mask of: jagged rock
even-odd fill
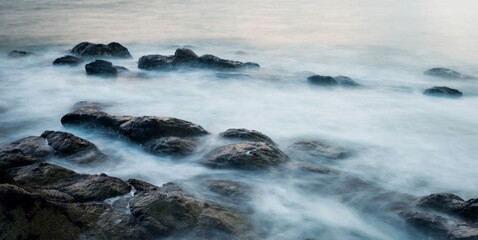
[[[80,58],[74,56],[68,55],[61,57],[56,59],[53,63],[55,65],[77,65],[83,62],[84,61]]]
[[[440,86],[435,86],[435,87],[427,89],[423,92],[425,95],[438,96],[458,97],[460,97],[464,94],[458,90],[454,89],[444,86],[438,87]]]
[[[268,143],[260,142],[243,142],[245,143],[240,143],[224,146],[214,150],[207,155],[206,160],[202,163],[213,168],[228,168],[248,170],[262,170],[281,165],[289,161],[290,161],[289,157],[278,148]]]
[[[253,63],[249,62],[243,63],[238,61],[234,61],[222,59],[217,57],[213,55],[208,54],[198,57],[191,49],[181,48],[176,50],[175,54],[171,56],[157,55],[147,55],[140,58],[138,62],[138,68],[149,70],[163,70],[172,69],[175,67],[184,67],[205,68],[219,70],[248,69],[256,69],[261,67],[257,63]]]
[[[147,142],[143,145],[143,149],[148,152],[158,155],[169,155],[177,157],[183,157],[189,155],[195,151],[197,144],[190,140],[182,138],[176,137],[162,137],[157,139],[153,139]]]
[[[465,75],[456,71],[447,68],[443,68],[439,67],[437,68],[433,68],[426,71],[423,73],[426,75],[443,78],[448,79],[476,79],[476,77]]]
[[[181,137],[194,137],[208,134],[208,132],[200,126],[196,124],[176,118],[166,117],[143,116],[134,118],[120,125],[120,132],[132,140],[143,143],[153,139],[172,136]]]
[[[356,82],[352,79],[352,78],[344,76],[337,76],[333,78],[338,82],[338,83],[340,86],[345,87],[356,87],[361,86]]]
[[[339,146],[335,146],[325,142],[316,140],[301,140],[294,143],[288,147],[289,150],[300,157],[306,156],[307,157],[316,157],[328,159],[343,159],[348,157],[352,155],[352,151],[346,149]]]
[[[241,128],[242,129],[229,129],[224,132],[220,133],[220,136],[224,138],[237,139],[248,141],[257,142],[265,142],[269,143],[273,145],[277,145],[268,136],[258,131]]]
[[[422,197],[418,199],[416,205],[422,209],[431,210],[444,213],[456,217],[460,217],[468,221],[474,222],[478,221],[478,199],[472,199],[465,201],[461,198],[453,194],[449,193],[437,193]]]
[[[118,71],[116,67],[112,65],[112,63],[107,61],[101,60],[95,60],[95,61],[85,65],[85,69],[87,73],[87,74],[96,75],[115,76],[116,76]]]
[[[78,239],[80,235],[80,228],[74,225],[64,213],[54,205],[38,194],[30,192],[18,186],[7,184],[0,184],[0,230],[2,239]]]
[[[25,57],[30,56],[34,56],[38,55],[32,52],[18,50],[14,50],[8,53],[8,57],[13,58]]]
[[[130,189],[129,185],[119,179],[100,175],[93,175],[79,174],[73,171],[63,168],[59,166],[46,163],[37,163],[32,165],[16,168],[7,169],[11,177],[20,185],[39,190],[57,190],[72,197],[78,202],[97,201],[102,201],[109,198],[129,193]]]
[[[158,236],[167,236],[172,235],[178,237],[185,237],[189,236],[200,237],[206,237],[210,239],[220,239],[216,233],[223,237],[229,236],[231,237],[221,239],[229,239],[232,237],[243,237],[248,235],[250,227],[242,215],[228,208],[218,205],[214,203],[194,198],[180,189],[180,188],[170,183],[157,190],[143,191],[138,191],[131,201],[130,208],[132,215],[141,220],[143,225],[148,229],[152,229]]]
[[[313,85],[320,86],[337,86],[338,84],[337,80],[335,78],[328,76],[314,75],[307,78],[308,83]]]
[[[132,57],[127,48],[118,43],[114,42],[107,44],[109,45],[100,44],[96,44],[87,42],[83,42],[76,45],[71,51],[71,53],[78,55],[82,57],[94,57],[117,58],[132,58]]]

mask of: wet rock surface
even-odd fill
[[[451,69],[439,67],[435,68],[432,68],[424,72],[425,75],[447,79],[476,79],[476,77],[471,76],[460,73]]]
[[[272,167],[276,167],[284,164],[290,161],[289,157],[278,148],[268,143],[260,142],[245,142],[225,146],[218,148],[207,154],[206,159],[203,163],[205,165],[212,168],[227,168],[247,170],[264,170]]]
[[[316,158],[314,157],[329,159],[333,160],[336,159],[344,159],[351,156],[353,153],[352,151],[345,148],[328,143],[323,141],[306,139],[307,140],[301,140],[294,143],[288,147],[288,151],[295,155],[299,157]]]
[[[330,76],[329,76],[314,75],[307,78],[308,83],[317,86],[336,86],[338,85],[338,81],[334,78]]]
[[[220,70],[249,69],[257,69],[261,67],[256,63],[247,62],[245,63],[241,62],[222,59],[213,55],[207,54],[199,57],[196,53],[189,49],[184,48],[180,48],[176,50],[175,54],[170,56],[158,55],[147,55],[140,58],[138,62],[138,68],[148,70],[170,70],[179,67],[205,68],[209,69]]]
[[[53,63],[55,65],[73,65],[71,66],[77,65],[83,62],[84,61],[80,58],[74,56],[68,55],[61,57],[56,59]]]
[[[187,139],[176,137],[162,137],[157,139],[153,139],[147,142],[143,145],[143,149],[148,152],[158,155],[169,155],[177,157],[184,157],[193,153],[197,146],[195,142]]]
[[[118,72],[117,66],[112,66],[114,65],[110,62],[102,60],[95,60],[95,61],[85,65],[85,69],[87,73],[87,74],[94,75],[112,76],[116,76]]]
[[[352,79],[352,78],[344,76],[337,76],[333,78],[338,82],[338,83],[340,86],[345,87],[357,87],[361,85],[359,84]]]
[[[238,129],[229,129],[219,134],[221,137],[225,138],[242,140],[246,141],[259,142],[265,142],[270,144],[275,145],[275,144],[272,139],[268,137],[268,136],[258,131],[246,129],[245,128],[242,128]]]
[[[426,95],[435,96],[450,97],[457,98],[462,96],[464,94],[458,90],[454,89],[444,86],[436,86],[425,90],[423,93]]]
[[[115,42],[109,43],[108,45],[100,44],[96,44],[87,42],[83,42],[76,45],[71,51],[71,53],[75,54],[82,57],[93,57],[116,58],[132,58],[132,57],[127,48],[120,44]]]
[[[235,202],[244,201],[250,199],[253,192],[253,188],[245,184],[233,181],[225,180],[214,180],[210,179],[205,181],[207,187],[210,191],[222,196],[222,197],[227,199],[231,201],[237,201]]]

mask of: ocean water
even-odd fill
[[[253,186],[257,194],[243,206],[251,209],[251,221],[257,224],[256,233],[265,239],[421,239],[420,235],[400,225],[394,216],[385,216],[359,207],[368,204],[359,198],[354,204],[324,190],[304,191],[298,185],[318,180],[279,172],[257,173],[207,169],[199,163],[207,152],[215,147],[230,143],[217,137],[218,133],[230,128],[246,128],[258,130],[268,135],[284,150],[294,141],[302,139],[318,139],[353,150],[355,154],[349,158],[341,160],[318,159],[314,164],[349,173],[383,189],[418,196],[440,192],[450,192],[467,199],[478,196],[477,176],[478,172],[478,80],[447,80],[425,76],[423,72],[432,67],[448,67],[466,74],[478,76],[478,31],[476,27],[478,2],[471,0],[413,0],[394,1],[390,0],[242,1],[189,0],[181,1],[57,1],[0,0],[0,145],[6,144],[19,138],[33,135],[38,136],[45,130],[67,131],[92,141],[104,152],[115,157],[115,163],[101,166],[74,166],[57,159],[53,162],[86,173],[105,173],[125,179],[135,177],[160,185],[173,180],[198,197],[216,201],[215,196],[202,189],[197,179],[208,178],[236,180]],[[98,101],[108,105],[105,111],[112,114],[167,116],[180,118],[199,124],[213,134],[204,138],[196,154],[182,160],[147,155],[139,147],[94,131],[62,127],[60,118],[70,111],[73,104],[80,100]],[[227,59],[258,62],[261,70],[245,72],[251,76],[224,78],[212,71],[149,72],[137,69],[137,58],[147,54],[173,54],[177,47],[189,47],[200,55],[208,53]],[[83,65],[76,67],[54,67],[51,63],[81,41],[104,43],[116,41],[126,46],[133,56],[133,60],[112,60],[114,64],[127,67],[130,71],[113,79],[86,76]],[[357,89],[339,88],[333,89],[311,88],[305,79],[312,74],[349,76],[363,86]],[[465,96],[459,99],[429,97],[422,94],[423,90],[433,86],[447,86],[461,90]],[[10,60],[6,55],[13,49],[34,51],[40,56]]]

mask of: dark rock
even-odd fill
[[[419,198],[416,205],[421,208],[426,209],[434,210],[440,212],[448,214],[453,215],[457,214],[461,209],[465,201],[459,197],[455,195],[448,193],[436,193],[438,194],[433,194]]]
[[[15,185],[16,183],[13,179],[9,174],[8,172],[1,168],[0,169],[0,184],[11,184]]]
[[[0,152],[0,169],[6,169],[14,167],[18,167],[25,166],[44,161],[44,159],[36,157],[32,155],[29,155],[13,151],[14,152],[10,152],[6,151],[7,152]]]
[[[83,62],[83,60],[74,56],[68,55],[61,57],[56,59],[53,63],[55,65],[77,65]]]
[[[114,42],[110,43],[107,45],[101,44],[97,44],[86,42],[82,42],[74,47],[71,51],[74,54],[78,55],[82,57],[93,57],[116,58],[132,58],[132,57],[127,48],[118,43]]]
[[[206,183],[208,189],[213,192],[227,198],[236,201],[246,200],[251,197],[249,196],[252,194],[253,190],[251,187],[241,183],[232,181],[224,180],[207,180]]]
[[[301,140],[294,143],[288,147],[289,150],[300,157],[305,155],[307,157],[317,157],[329,159],[343,159],[348,157],[352,155],[351,151],[341,147],[332,145],[322,141],[314,140]]]
[[[471,199],[467,201],[462,205],[461,210],[459,214],[465,219],[473,222],[478,223],[478,198],[474,198],[476,199]]]
[[[18,153],[32,156],[40,158],[49,157],[55,154],[55,150],[50,146],[45,138],[41,137],[32,136],[30,137],[22,138],[7,145],[2,147],[0,150],[0,152],[5,153]]]
[[[340,86],[345,87],[356,87],[361,86],[356,82],[352,79],[352,78],[344,76],[337,76],[333,78],[338,82],[338,83]]]
[[[145,55],[147,56],[142,56],[138,61],[138,68],[148,70],[161,70],[169,68],[171,68],[174,60],[174,56],[153,55]]]
[[[106,61],[102,60],[94,60],[96,61],[85,65],[85,69],[87,73],[87,74],[96,75],[115,76],[117,75],[118,70],[113,66],[111,62]]]
[[[138,191],[130,202],[130,209],[133,216],[142,221],[143,226],[155,232],[157,237],[171,235],[179,237],[208,237],[212,239],[218,239],[213,236],[216,232],[234,237],[243,237],[248,234],[250,227],[247,223],[242,215],[228,208],[207,201],[196,199],[186,193],[176,186],[170,186],[165,187],[170,191],[157,190],[149,191]]]
[[[328,76],[325,76],[315,75],[307,78],[309,84],[320,86],[337,86],[338,84],[337,80],[332,77]]]
[[[462,92],[458,91],[458,90],[443,86],[440,87],[436,86],[435,87],[427,89],[423,92],[425,95],[438,96],[458,97],[460,97],[462,96]]]
[[[112,66],[117,69],[117,72],[125,72],[129,71],[126,67],[120,66]]]
[[[269,137],[262,133],[254,130],[251,130],[242,128],[240,129],[229,129],[224,132],[220,133],[220,136],[224,138],[237,139],[248,141],[257,142],[264,142],[269,143],[273,145],[276,145]]]
[[[64,125],[78,125],[83,127],[94,128],[98,128],[104,130],[118,132],[120,129],[120,125],[131,120],[135,118],[131,116],[119,115],[110,115],[104,112],[89,108],[82,108],[69,113],[62,117],[61,122]]]
[[[159,190],[159,187],[149,183],[136,179],[129,179],[127,182],[132,186],[138,191],[148,192],[153,191]]]
[[[79,101],[73,105],[72,110],[74,111],[82,109],[87,109],[98,110],[98,111],[107,106],[101,103],[88,101]]]
[[[198,57],[192,50],[184,48],[176,49],[175,55],[170,56],[156,55],[147,55],[140,58],[138,62],[138,68],[149,70],[165,70],[172,69],[175,67],[186,67],[205,68],[219,70],[223,70],[256,69],[261,67],[256,63],[250,63],[252,62],[243,63],[238,61],[234,61],[222,59],[212,55],[208,54]]]
[[[147,142],[143,145],[143,149],[148,152],[158,155],[169,155],[177,157],[183,157],[189,155],[195,151],[197,144],[190,140],[182,138],[176,137],[163,137],[158,139],[153,139]]]
[[[38,55],[32,52],[18,50],[14,50],[9,53],[8,52],[8,57],[15,58],[31,56],[35,56]]]
[[[233,144],[221,147],[212,151],[212,152],[207,155],[207,160],[202,163],[213,168],[228,168],[248,170],[262,170],[284,164],[290,160],[288,156],[276,147],[268,143],[260,142],[245,142],[243,143]]]
[[[41,190],[57,190],[72,197],[78,202],[97,201],[102,201],[109,198],[129,193],[130,189],[129,185],[117,178],[94,175],[79,174],[73,171],[63,168],[59,166],[45,163],[39,163],[31,165],[17,168],[12,168],[8,170],[9,173],[18,184],[31,188]]]
[[[53,204],[49,202],[39,194],[30,192],[18,186],[7,184],[0,184],[0,230],[2,239],[78,239],[80,235],[80,228],[74,225],[64,213]]]
[[[446,68],[433,68],[424,72],[424,74],[431,76],[443,78],[448,79],[476,79],[476,77],[465,75],[456,71]]]
[[[124,123],[120,127],[120,132],[132,140],[143,143],[156,138],[166,137],[170,136],[183,137],[191,137],[200,136],[208,134],[208,132],[200,126],[196,124],[186,121],[180,119],[168,117],[162,117],[145,116],[134,118]]]

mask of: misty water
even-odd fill
[[[124,179],[137,178],[159,185],[174,181],[196,197],[228,204],[202,187],[200,179],[226,179],[250,184],[256,190],[253,199],[241,206],[248,209],[257,234],[265,239],[420,239],[421,235],[398,224],[398,218],[364,210],[360,201],[344,201],[339,194],[301,189],[297,186],[315,180],[282,172],[251,173],[242,171],[209,169],[200,164],[207,152],[217,147],[233,142],[219,138],[217,134],[229,128],[245,128],[257,130],[269,136],[286,152],[290,144],[301,139],[317,139],[352,150],[355,154],[344,160],[308,159],[292,158],[294,162],[323,166],[359,177],[372,185],[392,191],[418,196],[441,192],[450,192],[467,199],[478,196],[478,110],[478,85],[476,80],[447,80],[425,76],[423,72],[432,67],[448,67],[469,75],[478,75],[478,31],[476,27],[478,2],[471,0],[405,0],[401,1],[383,0],[218,1],[212,0],[184,1],[58,1],[0,0],[0,146],[25,136],[38,136],[45,130],[67,131],[93,142],[101,151],[114,157],[114,163],[95,166],[79,166],[56,160],[52,162],[82,173],[98,174],[103,173]],[[196,153],[184,159],[154,156],[123,140],[94,131],[62,127],[60,118],[70,111],[73,104],[83,100],[105,103],[107,113],[140,116],[171,116],[199,124],[213,134],[204,138]],[[178,47],[189,47],[199,55],[209,53],[227,59],[257,62],[262,66],[258,71],[247,71],[248,76],[226,77],[213,71],[197,70],[158,72],[137,69],[137,58],[149,54],[171,55]],[[87,77],[83,65],[75,67],[54,67],[51,63],[81,41],[101,43],[118,42],[126,46],[133,56],[132,60],[112,60],[113,64],[127,67],[130,71],[115,78]],[[351,77],[363,86],[359,88],[313,88],[307,84],[307,77],[314,74]],[[423,90],[433,86],[447,86],[461,90],[465,96],[459,99],[429,97],[422,94]],[[40,56],[16,59],[7,59],[7,53],[14,49],[34,51]]]

